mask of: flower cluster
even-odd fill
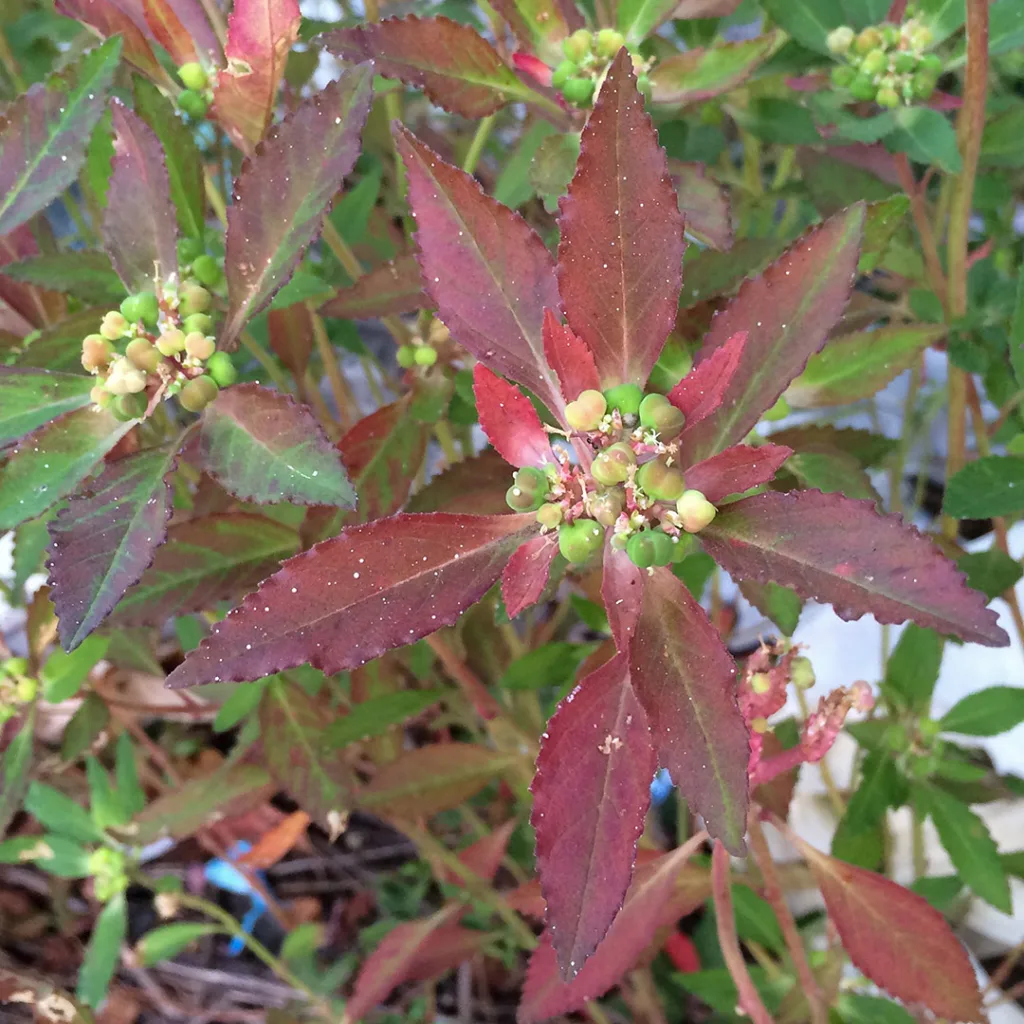
[[[848,688],[838,688],[819,700],[817,708],[806,718],[799,742],[793,747],[771,756],[764,757],[764,738],[771,730],[769,719],[785,706],[789,683],[801,690],[810,689],[816,682],[811,662],[799,653],[800,645],[763,643],[745,663],[739,690],[740,709],[750,731],[750,755],[748,773],[752,786],[762,784],[802,763],[812,763],[822,759],[834,743],[850,710],[868,711],[875,701],[867,683],[858,681]]]
[[[831,77],[837,87],[848,90],[854,100],[873,101],[886,108],[927,100],[933,93],[944,64],[938,55],[924,52],[934,39],[931,30],[913,18],[900,25],[886,24],[865,28],[858,34],[848,26],[838,27],[828,35],[828,46],[833,53],[844,58],[847,62],[834,68]]]
[[[23,705],[29,704],[35,699],[38,689],[37,680],[27,675],[28,663],[24,658],[12,657],[0,663],[0,725],[14,717]]]
[[[565,58],[555,69],[551,77],[551,86],[560,91],[568,103],[585,108],[591,105],[595,94],[612,60],[626,42],[622,33],[610,28],[604,28],[595,33],[580,28],[563,41],[563,51]],[[647,76],[648,65],[640,55],[631,53],[640,91],[646,94],[650,91],[650,82]]]
[[[104,314],[98,332],[83,338],[81,365],[100,380],[91,393],[95,404],[109,409],[118,419],[127,420],[145,416],[161,398],[177,395],[183,408],[198,413],[217,396],[220,387],[232,384],[238,375],[227,353],[217,351],[210,311],[213,299],[210,288],[219,284],[223,275],[217,260],[200,250],[199,243],[186,240],[178,248],[184,264],[180,282],[176,276],[157,283],[157,291],[144,291],[128,296],[119,307]]]
[[[127,889],[129,883],[127,857],[122,851],[108,847],[99,847],[90,854],[87,863],[88,872],[92,877],[95,896],[101,902],[105,903]]]
[[[506,496],[508,505],[519,512],[535,511],[544,530],[559,529],[559,551],[570,563],[584,563],[602,547],[606,529],[612,530],[611,546],[624,551],[639,568],[652,569],[681,559],[687,551],[686,535],[696,533],[711,523],[717,511],[701,492],[686,488],[685,476],[677,464],[678,446],[674,440],[685,426],[685,416],[662,393],[645,394],[637,384],[626,383],[604,391],[586,390],[566,406],[565,418],[572,431],[567,438],[585,442],[595,454],[587,471],[571,463],[564,452],[556,452],[558,465],[520,468]]]
[[[190,62],[178,67],[178,76],[185,87],[178,95],[177,100],[179,108],[191,117],[197,120],[202,120],[206,115],[212,96],[209,80],[206,70],[198,62]]]

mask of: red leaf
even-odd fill
[[[685,474],[687,487],[701,491],[710,502],[715,503],[729,495],[741,493],[752,488],[771,481],[780,467],[794,452],[788,447],[767,443],[757,447],[736,445],[688,468]]]
[[[502,574],[502,595],[509,618],[515,618],[519,613],[537,602],[548,583],[551,565],[558,552],[557,534],[552,532],[535,537],[524,544],[512,555]]]
[[[437,513],[424,515],[404,514],[349,529],[285,563],[282,568],[245,599],[169,677],[168,684],[176,688],[201,682],[253,679],[307,662],[329,674],[359,665],[393,647],[411,642],[452,623],[495,582],[509,556],[536,527],[535,515],[476,516]]]
[[[508,507],[505,496],[510,480],[508,464],[492,449],[488,448],[480,455],[455,464],[433,479],[429,484],[410,499],[408,507],[409,512],[431,512],[438,511],[496,515],[507,515]]]
[[[869,612],[881,623],[898,623],[910,619],[920,625],[989,646],[1006,646],[1010,640],[999,626],[996,612],[985,607],[985,597],[966,586],[965,578],[930,541],[895,515],[880,516],[871,501],[855,501],[838,494],[802,491],[785,494],[770,492],[736,502],[722,509],[713,524],[700,534],[705,548],[735,579],[749,578],[790,587],[802,597],[831,603],[840,617],[853,620]]]
[[[270,347],[297,380],[302,380],[311,355],[314,342],[313,324],[310,308],[304,303],[300,302],[285,308],[269,310],[267,316],[267,328]]]
[[[564,57],[561,46],[562,40],[576,29],[584,26],[584,22],[578,9],[568,0],[497,0],[493,5],[508,24],[516,38],[527,51],[531,51],[552,66],[557,65]],[[518,53],[513,55],[513,60],[519,57]]]
[[[569,982],[561,980],[549,931],[545,933],[531,958],[517,1017],[519,1024],[529,1024],[582,1008],[585,1002],[603,994],[615,985],[631,969],[658,932],[701,904],[710,895],[705,873],[689,879],[679,878],[687,861],[706,838],[702,832],[682,846],[658,859],[638,866],[624,903],[606,937],[575,978]]]
[[[234,200],[227,213],[226,258],[229,307],[219,344],[231,344],[247,319],[260,311],[291,275],[307,246],[318,234],[327,209],[359,155],[360,137],[370,106],[372,72],[367,65],[348,70],[342,78],[304,102],[271,130],[264,142],[245,160],[234,186]]]
[[[708,176],[704,165],[699,163],[686,163],[670,160],[669,165],[677,195],[678,206],[683,216],[687,232],[716,249],[727,250],[732,247],[734,236],[730,203],[728,190]]]
[[[210,115],[219,121],[240,149],[249,153],[264,136],[274,109],[279,84],[284,74],[288,54],[297,37],[301,17],[297,0],[235,0],[228,23],[225,53],[228,66],[217,74],[213,87],[214,101]],[[318,137],[314,129],[305,132],[307,145]]]
[[[668,175],[667,159],[636,86],[629,54],[622,49],[611,66],[585,128],[576,173],[560,205],[559,286],[570,324],[593,352],[603,386],[629,381],[644,384],[674,323],[680,290],[683,248],[683,221]]]
[[[145,32],[135,19],[123,11],[111,0],[56,0],[55,7],[59,13],[90,26],[105,40],[118,35],[122,37],[124,58],[149,77],[159,81],[164,73],[154,54]]]
[[[865,217],[864,203],[857,203],[804,235],[759,277],[746,281],[725,310],[715,316],[700,353],[699,362],[709,357],[741,330],[748,333],[738,367],[724,393],[719,409],[687,433],[686,445],[696,458],[710,456],[743,439],[823,344],[844,309],[855,280]]]
[[[658,62],[650,75],[653,103],[678,107],[702,102],[733,90],[749,78],[753,73],[771,54],[785,37],[780,32],[772,32],[765,35],[730,43],[722,43],[707,49],[695,47],[678,54],[673,54]]]
[[[541,240],[519,215],[486,196],[473,178],[447,164],[400,125],[396,130],[396,144],[407,166],[410,204],[416,218],[420,263],[428,290],[453,338],[491,369],[530,389],[557,415],[564,407],[558,381],[545,359],[542,326],[546,309],[560,310],[554,261]]]
[[[686,417],[686,428],[690,429],[717,409],[739,366],[747,339],[746,331],[739,331],[692,369],[672,390],[667,397]]]
[[[799,840],[799,846],[817,880],[829,914],[854,965],[872,981],[905,1003],[923,1005],[939,1016],[957,1021],[979,1021],[982,1017],[977,980],[969,958],[944,917],[922,897],[880,875],[827,856]]]
[[[176,66],[199,60],[192,37],[169,0],[141,0],[146,24],[157,41],[167,50]]]
[[[602,589],[602,598],[612,635],[619,652],[628,650],[639,619],[643,597],[644,574],[623,551],[615,549],[610,545],[610,534],[604,550]]]
[[[555,314],[550,309],[544,311],[543,332],[543,343],[545,358],[559,380],[562,394],[567,401],[573,401],[585,390],[592,389],[599,390],[601,386],[593,354],[584,342],[567,326],[562,325]]]
[[[459,852],[458,859],[478,877],[489,882],[493,880],[505,856],[509,841],[518,823],[514,818],[507,822]],[[443,869],[442,877],[451,884],[462,887],[465,882],[450,869]]]
[[[107,204],[103,224],[104,246],[115,269],[129,292],[153,290],[156,281],[164,279],[177,272],[177,220],[170,196],[169,179],[163,151],[157,136],[143,121],[119,102],[114,100],[111,107],[115,135],[113,165],[110,187],[117,199]]]
[[[555,464],[549,438],[531,402],[514,386],[496,375],[479,362],[473,368],[473,389],[481,426],[491,444],[508,463],[519,468],[526,466],[539,467]]]
[[[449,904],[426,919],[400,923],[388,933],[362,965],[353,993],[346,1003],[342,1024],[354,1024],[364,1018],[398,985],[417,974],[416,964],[418,957],[427,956],[441,929],[455,927],[451,922],[460,915],[462,908],[457,904]],[[453,966],[466,957],[461,949],[458,961],[441,967],[441,971]]]
[[[409,253],[368,271],[350,287],[342,289],[319,309],[321,316],[354,319],[369,319],[391,314],[414,312],[430,304],[424,292],[419,265],[414,254]]]
[[[474,29],[445,17],[425,18],[410,16],[328,32],[321,40],[328,50],[344,59],[374,62],[377,73],[397,79],[422,89],[429,99],[450,112],[474,119],[492,114],[513,100],[536,103],[551,113],[562,114],[555,103],[526,86],[506,64],[497,50]]]
[[[546,919],[563,978],[574,978],[603,939],[619,911],[632,876],[637,841],[643,830],[656,760],[645,713],[632,686],[626,656],[619,654],[587,677],[561,702],[544,733],[531,790],[535,796],[531,821],[535,830],[538,870],[547,906]]]
[[[643,605],[630,653],[630,672],[640,700],[646,710],[659,760],[696,812],[704,816],[709,833],[736,854],[743,852],[747,802],[748,736],[736,698],[736,667],[720,636],[683,582],[666,569],[658,569],[644,582]]]

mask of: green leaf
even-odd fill
[[[966,17],[966,7],[965,0],[919,0],[920,20],[931,30],[933,37],[933,44],[938,44],[955,32],[964,24]]]
[[[888,808],[898,808],[904,804],[909,794],[907,781],[901,773],[889,751],[876,750],[869,753],[864,759],[861,769],[861,780],[849,801],[843,821],[850,835],[855,835],[878,827],[884,819]]]
[[[495,186],[494,197],[497,201],[512,209],[516,209],[534,196],[535,190],[530,178],[531,167],[534,157],[543,141],[557,132],[548,121],[538,120],[533,123],[523,135],[515,149],[504,162],[503,168]]]
[[[670,18],[675,9],[679,6],[677,0],[620,0],[617,6],[617,28],[626,38],[626,45],[631,48],[635,48],[662,23]]]
[[[64,729],[61,742],[60,755],[63,761],[69,762],[74,760],[89,749],[109,723],[110,717],[109,709],[103,699],[94,693],[88,693]]]
[[[214,731],[220,733],[231,729],[248,716],[258,707],[267,681],[263,679],[247,684],[234,687],[219,709],[212,725]]]
[[[591,645],[564,643],[549,643],[518,658],[511,663],[499,681],[499,685],[507,689],[519,690],[546,687],[558,689],[570,681],[581,663],[593,650]]]
[[[25,810],[32,815],[47,829],[57,834],[86,843],[99,842],[103,840],[103,833],[95,824],[87,811],[68,796],[52,787],[34,780],[30,785],[24,801]]]
[[[910,207],[909,198],[900,192],[885,199],[868,203],[858,271],[863,274],[870,273],[881,264],[888,250],[894,235],[906,217]]]
[[[20,809],[22,799],[30,783],[30,768],[32,760],[36,713],[36,708],[33,703],[26,715],[22,726],[14,735],[0,759],[0,834],[4,833],[11,821]]]
[[[86,54],[79,63],[46,83],[34,85],[8,106],[0,123],[0,236],[5,235],[43,209],[74,181],[83,163],[90,134],[104,112],[107,94],[121,53],[121,39],[113,38]]]
[[[95,382],[92,377],[49,372],[42,369],[18,369],[0,366],[0,447],[21,439],[57,416],[80,409],[90,404],[89,394]]]
[[[736,110],[735,117],[744,129],[764,141],[784,145],[812,145],[822,140],[809,110],[794,101],[772,97],[762,97],[752,101],[746,111]]]
[[[993,516],[1012,515],[1024,509],[1024,458],[1013,456],[985,456],[970,463],[960,470],[948,481],[943,504],[943,511],[952,517],[981,519]]]
[[[105,654],[109,643],[109,637],[91,636],[70,653],[60,650],[53,651],[43,666],[41,673],[44,698],[51,703],[59,703],[74,697],[92,669]]]
[[[87,380],[91,386],[97,384],[94,378],[81,376],[82,339],[89,334],[95,333],[100,324],[105,309],[90,306],[74,313],[58,322],[34,331],[25,338],[20,351],[16,357],[14,365],[20,368],[34,368],[51,372],[58,371],[61,375],[72,374],[80,381]],[[123,285],[119,285],[122,298],[124,292]]]
[[[391,728],[419,714],[445,697],[445,690],[406,690],[382,694],[355,705],[348,713],[334,721],[327,727],[325,737],[327,744],[333,749],[338,749],[354,742],[383,735]]]
[[[845,23],[856,29],[876,25],[884,21],[890,8],[890,0],[841,0],[841,4],[845,17]]]
[[[942,656],[943,640],[932,630],[910,623],[904,630],[886,665],[884,687],[889,694],[896,697],[902,705],[914,709],[927,709],[938,677]]]
[[[784,37],[776,32],[738,42],[724,43],[705,49],[697,48],[667,57],[656,64],[651,73],[652,100],[653,104],[678,106],[701,102],[727,92],[745,82],[779,45]]]
[[[193,132],[177,115],[170,101],[150,81],[135,75],[133,86],[135,111],[156,134],[163,148],[169,180],[171,197],[176,211],[177,221],[183,237],[200,239],[204,237],[206,207],[202,160],[194,139]]]
[[[915,1024],[916,1018],[899,1004],[885,998],[843,991],[839,996],[837,1008],[842,1024]]]
[[[994,736],[1013,729],[1024,720],[1024,689],[1011,686],[993,686],[968,695],[951,708],[941,720],[943,731],[978,736]]]
[[[339,451],[328,439],[308,408],[295,402],[291,397],[253,384],[241,384],[225,390],[206,409],[201,427],[200,444],[204,468],[237,497],[262,504],[288,501],[297,504],[355,507],[356,496],[345,472]]]
[[[910,889],[927,900],[936,909],[948,917],[954,909],[957,900],[964,888],[962,880],[956,874],[945,876],[935,876],[918,878],[911,884]]]
[[[171,509],[171,475],[176,464],[179,442],[133,454],[109,464],[85,493],[73,497],[49,525],[52,542],[50,568],[51,597],[58,615],[60,639],[66,651],[74,649],[108,616],[127,589],[140,579],[166,535]]]
[[[118,738],[115,755],[115,777],[118,794],[124,806],[130,814],[138,813],[146,806],[146,797],[137,773],[135,745],[128,731],[123,731]]]
[[[1019,269],[1015,304],[1009,332],[1008,343],[1010,359],[1018,386],[1024,389],[1024,263]]]
[[[135,947],[135,951],[144,966],[149,967],[166,960],[171,960],[193,943],[204,936],[216,934],[223,930],[220,925],[204,922],[173,922],[153,929],[145,934]]]
[[[1024,43],[1024,19],[1021,15],[1021,9],[1017,0],[995,0],[991,6],[989,16],[989,55],[993,56],[1020,48]]]
[[[42,837],[41,846],[37,851],[38,866],[50,874],[64,878],[85,878],[90,874],[89,863],[90,850],[76,841],[61,835],[47,833]]]
[[[762,0],[762,5],[772,20],[803,45],[820,53],[828,53],[827,40],[828,33],[843,22],[844,14],[840,5],[833,0]]]
[[[889,135],[897,125],[893,111],[886,111],[873,117],[859,117],[841,108],[833,113],[830,118],[835,125],[839,135],[846,139],[864,143],[875,143]]]
[[[790,457],[785,466],[785,471],[797,479],[802,487],[819,490],[825,493],[840,493],[854,499],[867,499],[878,502],[878,496],[871,483],[869,476],[853,456],[845,452],[833,451],[811,451],[801,452]]]
[[[1005,913],[1011,912],[1011,899],[1009,886],[996,845],[983,821],[967,806],[954,797],[935,787],[922,785],[914,789],[914,802],[919,812],[932,818],[940,839],[962,881],[978,896]]]
[[[780,952],[786,947],[780,927],[770,904],[745,885],[735,885],[732,889],[733,904],[739,937],[745,941],[754,941],[773,951]]]
[[[779,627],[784,636],[792,636],[798,624],[804,603],[791,588],[781,586],[770,581],[763,584],[747,579],[739,584],[741,592],[754,606]]]
[[[78,250],[71,252],[44,254],[3,266],[0,274],[11,279],[68,295],[90,304],[108,303],[116,305],[124,298],[124,287],[113,268],[105,252],[91,250]]]
[[[1024,575],[1024,570],[1019,562],[997,548],[993,547],[988,551],[962,554],[957,561],[958,566],[967,576],[968,585],[982,592],[990,599],[996,598],[1015,585]]]
[[[953,126],[943,113],[926,106],[899,107],[895,112],[897,129],[885,139],[886,148],[894,152],[905,152],[912,160],[927,164],[936,164],[951,174],[959,174],[962,169],[962,163]]]
[[[80,970],[76,992],[79,999],[95,1009],[103,1002],[120,958],[120,949],[127,935],[127,901],[124,893],[118,893],[100,911]]]
[[[864,331],[830,340],[821,352],[811,357],[804,372],[790,386],[785,395],[793,408],[813,408],[852,403],[873,395],[914,364],[920,352],[936,342],[946,333],[942,326],[914,325]]]
[[[22,524],[16,529],[14,537],[13,565],[14,573],[11,582],[11,588],[15,603],[21,603],[25,585],[30,577],[41,570],[44,552],[49,542],[49,536],[47,526],[50,516],[49,512],[41,517]]]
[[[983,166],[994,167],[1019,167],[1024,165],[1024,106],[1018,104],[1003,113],[987,121],[983,134],[980,161]]]
[[[107,772],[95,757],[91,755],[86,758],[86,775],[89,786],[91,815],[97,826],[103,829],[125,825],[131,816],[119,799],[119,795],[112,785]]]
[[[118,422],[109,412],[89,406],[63,415],[26,437],[14,451],[0,472],[0,530],[13,528],[22,522],[38,516],[75,489],[97,466],[103,458],[134,425],[136,421]]]

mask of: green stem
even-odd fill
[[[462,169],[469,175],[473,175],[480,157],[490,135],[497,115],[492,114],[483,118],[479,123],[462,165]]]
[[[278,367],[270,356],[265,350],[248,331],[242,331],[239,336],[240,344],[252,357],[256,359],[279,390],[286,392],[291,391],[287,378]]]
[[[10,47],[2,28],[0,28],[0,60],[17,93],[25,92],[28,86],[23,77],[18,63]]]

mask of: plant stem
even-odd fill
[[[947,246],[948,287],[947,292],[947,318],[952,325],[967,313],[967,280],[970,219],[975,181],[985,119],[985,105],[987,92],[989,8],[988,0],[967,0],[967,49],[963,101],[957,125],[958,142],[963,167],[954,182],[950,207]],[[946,484],[964,464],[966,451],[966,413],[967,385],[966,374],[950,362],[948,368],[948,439]],[[944,536],[952,540],[957,536],[957,520],[944,514],[942,524]]]
[[[790,955],[808,1003],[811,1024],[828,1024],[828,1011],[823,994],[816,978],[812,971],[794,918],[788,906],[778,874],[756,812],[751,812],[749,819],[749,834],[752,851],[763,878],[763,895],[774,910]]]
[[[12,51],[2,28],[0,26],[0,60],[17,93],[25,92],[28,86],[23,77],[18,63]]]
[[[817,763],[821,777],[831,804],[838,817],[842,818],[846,811],[846,805],[833,776],[828,762],[826,753]],[[810,712],[804,690],[797,689],[796,693],[802,716],[805,721],[809,716]]]
[[[462,660],[457,657],[438,632],[425,638],[427,642],[447,673],[459,686],[476,711],[483,719],[488,721],[497,717],[502,713],[501,707],[482,682]]]
[[[473,175],[480,157],[490,135],[497,115],[492,114],[483,118],[479,123],[463,162],[462,169],[466,174]]]
[[[910,201],[911,214],[920,239],[929,285],[945,306],[946,292],[946,284],[932,225],[929,219],[923,188],[915,181],[909,161],[905,154],[897,153],[894,158],[900,184]]]
[[[227,223],[227,214],[225,202],[221,191],[208,168],[204,168],[204,186],[207,199],[213,209],[216,216],[222,225],[226,227]]]
[[[247,330],[239,333],[239,340],[241,347],[259,362],[260,366],[264,369],[271,380],[280,391],[287,393],[291,390],[287,378],[281,371],[267,352]]]
[[[202,4],[212,28],[216,36],[222,47],[226,46],[226,27],[223,15],[215,0],[201,0]]]
[[[322,320],[316,313],[310,303],[309,310],[315,343],[329,381],[338,409],[339,420],[344,430],[348,429],[361,417],[353,395],[341,372],[336,353],[332,347]]]
[[[738,991],[738,1008],[756,1024],[775,1024],[763,1003],[750,975],[739,944],[731,895],[729,854],[721,843],[716,841],[713,849],[712,864],[712,886],[719,943],[726,965]]]

